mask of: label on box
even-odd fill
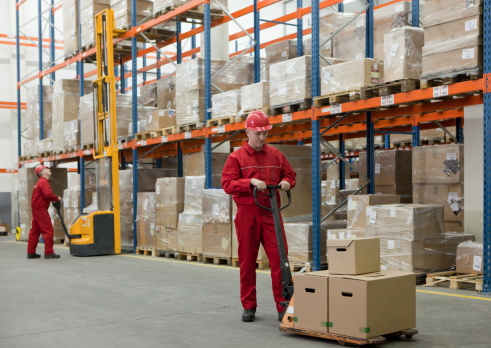
[[[294,314],[294,306],[289,306],[286,311],[287,314]]]
[[[215,216],[219,215],[219,205],[217,204],[213,204],[212,207],[212,214]]]
[[[144,202],[143,208],[146,212],[148,206],[148,202],[146,199]]]
[[[396,218],[396,207],[391,207],[389,210],[389,217],[394,218]]]
[[[375,174],[380,174],[381,166],[381,164],[380,163],[376,163],[375,166]]]
[[[389,268],[385,265],[381,265],[381,270],[383,271],[387,271],[388,269]]]
[[[159,116],[165,116],[165,111],[163,110],[159,110]]]
[[[282,51],[281,53],[281,57],[284,58],[288,57],[288,51]]]
[[[482,257],[480,256],[475,255],[474,257],[473,255],[473,270],[477,271],[481,271],[482,267]]]
[[[469,31],[476,30],[478,26],[478,22],[477,19],[473,19],[465,22],[465,31]]]
[[[377,213],[377,212],[372,210],[372,211],[369,212],[369,223],[373,223],[372,224],[376,223]]]
[[[474,59],[474,48],[471,48],[467,49],[463,49],[462,52],[462,58],[463,60],[470,59]]]
[[[395,249],[395,240],[388,240],[387,243],[387,248],[390,249]]]
[[[347,232],[346,239],[351,239],[352,238],[352,234],[350,230]]]
[[[328,240],[335,240],[336,238],[336,236],[330,232],[332,231],[330,230],[329,229],[327,233],[328,235]]]
[[[153,223],[150,223],[150,234],[153,236],[155,233],[155,223],[151,222]]]
[[[397,53],[398,48],[398,44],[393,44],[390,49],[390,53],[389,51],[390,56],[395,57]]]
[[[457,156],[456,153],[447,153],[447,157],[446,155],[447,161],[453,160],[457,160]]]
[[[355,60],[359,60],[363,59],[363,54],[361,53],[357,53],[355,57]]]
[[[359,203],[351,198],[353,197],[349,197],[348,200],[348,205],[347,209],[350,210],[356,210],[357,208],[357,203]]]
[[[345,239],[345,233],[343,232],[339,232],[339,239]]]

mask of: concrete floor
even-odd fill
[[[199,263],[130,255],[81,258],[70,256],[67,247],[56,246],[54,250],[62,256],[59,260],[26,259],[26,243],[14,241],[12,236],[0,237],[0,280],[2,296],[0,302],[0,348],[49,347],[106,347],[281,347],[338,347],[338,343],[279,332],[270,286],[269,272],[258,272],[258,289],[259,303],[256,322],[244,323],[239,319],[242,311],[239,299],[239,273],[237,268],[207,265]],[[402,339],[386,342],[383,347],[491,347],[491,296],[479,295],[472,291],[454,291],[443,288],[418,288],[417,296],[419,333],[411,340]],[[38,245],[38,253],[42,253],[44,245]]]

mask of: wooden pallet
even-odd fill
[[[250,113],[254,111],[261,111],[267,114],[270,112],[270,108],[266,108],[266,107],[264,108],[258,108],[248,109],[242,110],[242,115],[246,116]]]
[[[65,61],[70,59],[74,57],[79,53],[77,48],[76,50],[74,50],[68,53],[67,54],[64,58]]]
[[[176,134],[185,132],[189,132],[193,130],[202,129],[203,127],[203,125],[191,124],[187,124],[185,125],[180,125],[171,127],[172,129],[172,134]]]
[[[94,148],[94,144],[92,143],[88,143],[90,144],[81,145],[82,150],[89,150]]]
[[[203,257],[202,254],[191,253],[187,253],[177,252],[175,258],[179,260],[184,260],[191,261],[202,262]]]
[[[387,96],[393,94],[412,91],[420,88],[420,81],[415,79],[403,79],[401,80],[393,81],[385,83],[362,88],[361,90],[360,97],[361,99],[365,99],[382,96]]]
[[[140,132],[135,134],[135,139],[138,140],[143,140],[151,138],[155,137],[154,136],[154,132]]]
[[[236,116],[224,116],[226,117],[214,118],[207,121],[207,127],[219,126],[228,124],[232,124],[236,122]]]
[[[269,260],[256,260],[256,269],[261,270],[266,270],[270,269]],[[239,261],[237,258],[233,258],[231,264],[232,267],[239,267]]]
[[[321,96],[314,98],[314,107],[321,107],[330,105],[343,103],[351,101],[356,101],[360,99],[360,91],[349,91],[347,92],[333,94],[329,95]]]
[[[476,80],[482,78],[482,73],[474,69],[468,73],[463,72],[458,74],[447,73],[450,75],[443,73],[441,75],[433,76],[423,79],[421,79],[421,89],[440,86],[445,85],[453,84],[454,83],[472,80]]]
[[[182,22],[190,22],[194,20],[204,21],[204,7],[205,6],[201,5],[193,9],[189,10],[182,14],[178,16],[173,17]],[[159,10],[154,12],[153,17],[156,18],[165,14],[180,7],[179,5],[171,5],[173,6],[168,6]],[[219,9],[210,9],[210,16],[212,21],[221,18],[225,16],[224,10]]]
[[[52,243],[57,244],[64,244],[65,239],[57,239],[52,241],[54,242]]]
[[[482,291],[482,286],[483,276],[476,274],[459,274],[454,271],[446,271],[444,272],[428,273],[426,279],[426,283],[422,286],[431,287],[438,285],[445,285],[448,281],[449,289],[474,289],[479,292]]]
[[[311,263],[296,263],[290,262],[290,268],[292,272],[312,272],[312,266],[309,264]]]
[[[203,254],[202,262],[208,264],[222,265],[226,265],[230,266],[232,262],[231,259],[231,258],[220,257],[210,256],[204,256]]]
[[[157,255],[155,255],[159,257],[170,258],[177,258],[177,256],[178,252],[170,250],[171,251],[163,250],[157,250]]]
[[[38,155],[38,157],[48,157],[54,154],[53,153],[52,151],[43,151],[45,152],[40,152]]]
[[[136,249],[136,253],[137,255],[152,256],[157,256],[157,251],[155,247],[137,247]]]
[[[312,99],[304,99],[304,100],[273,106],[270,108],[269,115],[272,116],[299,111],[310,109],[312,106]]]
[[[79,151],[82,148],[79,146],[71,146],[66,148],[67,153],[70,153]]]

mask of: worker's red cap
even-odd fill
[[[39,165],[35,167],[35,172],[37,176],[40,176],[40,172],[41,173],[43,169],[47,168],[49,168],[43,165]]]
[[[264,131],[272,129],[272,125],[270,124],[268,116],[263,112],[259,110],[258,111],[254,111],[249,114],[246,120],[245,127],[245,128],[250,129],[256,131]]]

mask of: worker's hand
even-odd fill
[[[266,183],[260,180],[254,178],[250,180],[252,185],[257,187],[259,191],[263,191],[266,190]]]
[[[289,182],[283,180],[278,184],[281,186],[281,190],[286,191],[288,191],[290,188],[290,183],[287,183]]]
[[[61,203],[62,199],[60,196],[59,197],[58,195],[58,199]]]

